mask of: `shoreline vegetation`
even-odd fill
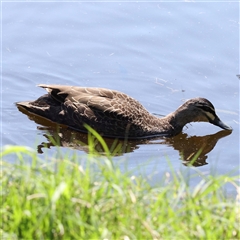
[[[102,141],[106,156],[98,156],[94,151],[93,141],[89,141],[90,152],[86,158],[86,166],[80,166],[77,155],[71,156],[58,154],[58,157],[47,157],[43,160],[39,158],[35,151],[27,147],[21,146],[6,146],[2,148],[1,157],[1,220],[0,235],[1,239],[119,239],[207,239],[211,240],[218,239],[240,239],[240,214],[239,203],[240,199],[239,176],[201,176],[201,181],[195,186],[191,187],[181,172],[172,171],[165,174],[160,182],[152,186],[143,177],[134,175],[130,172],[121,172],[119,168],[114,166],[107,148]],[[234,196],[228,196],[223,187],[230,184],[236,189]],[[15,164],[9,163],[6,159],[10,154],[14,154]]]

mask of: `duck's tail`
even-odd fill
[[[56,121],[56,116],[59,116],[59,111],[61,111],[60,103],[53,98],[51,97],[47,94],[46,94],[34,101],[28,101],[18,102],[16,103],[17,107],[25,110],[32,113],[37,115],[48,119],[54,121]]]

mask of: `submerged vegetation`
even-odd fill
[[[233,177],[225,176],[202,176],[202,180],[194,187],[190,187],[183,174],[172,171],[164,176],[161,182],[151,186],[142,176],[135,176],[129,172],[121,172],[119,168],[114,166],[107,148],[102,141],[107,156],[98,156],[94,154],[89,154],[84,165],[80,164],[77,156],[68,156],[48,157],[44,160],[40,159],[33,150],[26,147],[16,146],[6,146],[1,153],[2,162],[1,181],[1,220],[0,235],[4,239],[146,239],[240,239],[239,231],[240,221],[238,176]],[[237,192],[234,196],[227,196],[223,188],[225,184],[231,184]],[[14,154],[17,158],[14,164],[5,161],[10,154]],[[94,148],[90,142],[89,150],[94,153]],[[31,161],[26,163],[26,159]]]

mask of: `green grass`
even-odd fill
[[[2,201],[0,212],[1,218],[0,235],[1,239],[104,239],[205,239],[213,240],[226,239],[239,239],[240,216],[239,205],[239,195],[238,176],[233,177],[225,176],[202,176],[202,180],[195,187],[191,188],[181,173],[172,172],[166,174],[162,181],[153,187],[144,178],[133,176],[130,172],[123,173],[113,165],[109,153],[105,156],[89,155],[86,166],[79,165],[77,156],[60,156],[43,160],[38,158],[34,151],[26,147],[16,146],[9,146],[4,148],[1,154],[2,161],[1,182],[1,197]],[[235,196],[226,196],[223,188],[225,184],[232,184],[236,190]],[[5,160],[10,154],[14,154],[17,163],[12,164]],[[30,159],[32,163],[26,163],[26,159]]]

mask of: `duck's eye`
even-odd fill
[[[202,109],[203,111],[207,113],[208,112],[214,115],[215,115],[215,111],[214,107],[209,106],[205,105],[199,105],[201,104],[197,105],[197,107]]]
[[[211,107],[207,106],[201,106],[200,108],[206,112],[208,112],[214,114],[215,114],[215,110]]]
[[[214,108],[207,106],[202,106],[204,105],[198,107],[201,108],[204,112],[205,116],[208,118],[209,122],[215,121],[213,120],[216,118],[216,114]]]

